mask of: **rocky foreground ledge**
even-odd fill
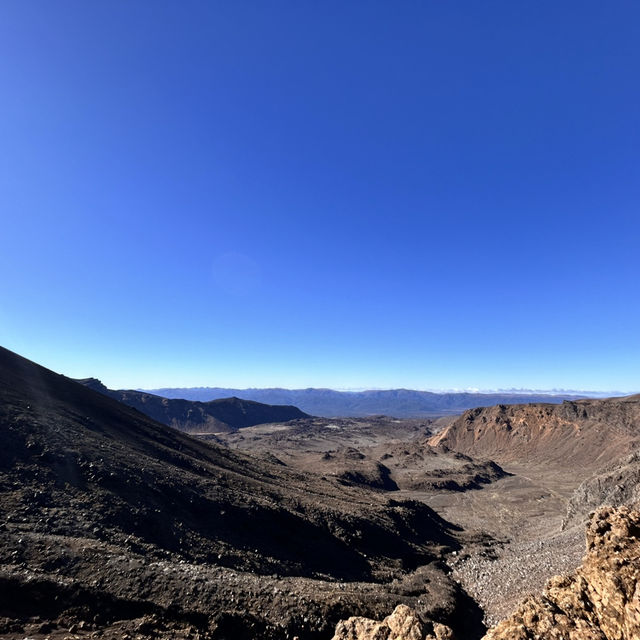
[[[640,636],[640,512],[624,507],[617,508],[603,507],[592,516],[587,529],[586,540],[587,553],[580,568],[571,576],[556,576],[549,581],[542,595],[527,599],[512,616],[504,620],[486,634],[483,640],[637,640]],[[392,614],[380,622],[360,617],[353,617],[338,624],[333,640],[469,640],[465,638],[456,638],[449,627],[422,618],[407,605],[399,605]]]

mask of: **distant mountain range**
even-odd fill
[[[258,402],[228,396],[205,402],[183,399],[171,399],[150,393],[132,390],[110,390],[99,380],[95,378],[76,380],[83,385],[136,409],[157,421],[189,433],[211,433],[229,431],[265,423],[289,421],[310,416],[293,406],[273,406]]]
[[[440,393],[402,389],[388,390],[349,391],[313,388],[291,390],[280,388],[254,389],[236,389],[212,387],[168,388],[155,389],[148,392],[168,398],[202,401],[206,402],[231,396],[272,405],[293,405],[310,414],[325,417],[364,417],[374,415],[386,415],[400,418],[411,417],[425,417],[460,413],[471,408],[491,406],[498,404],[520,404],[536,402],[561,403],[565,400],[575,400],[587,396],[574,394],[516,393],[507,392],[493,393],[450,392]]]

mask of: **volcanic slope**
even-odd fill
[[[156,422],[135,410],[0,348],[0,426],[3,438],[0,460],[0,634],[6,639],[84,637],[247,638],[327,637],[338,620],[354,613],[376,617],[403,600],[434,621],[447,623],[472,639],[482,634],[481,613],[439,560],[442,554],[459,548],[455,529],[422,502],[391,500],[386,495],[289,469],[284,465],[204,443]]]
[[[286,405],[271,405],[233,397],[203,402],[181,399],[170,399],[149,393],[132,390],[110,390],[96,378],[78,380],[81,384],[121,402],[138,410],[157,421],[189,433],[212,433],[227,432],[264,423],[283,422],[311,417],[294,406]]]
[[[476,456],[482,456],[500,462],[539,463],[580,468],[586,472],[595,470],[633,451],[637,446],[640,436],[640,395],[619,398],[566,401],[562,404],[498,405],[493,407],[468,410],[441,433],[430,439],[433,446],[443,444],[454,450]]]
[[[512,475],[494,484],[487,493],[471,492],[453,496],[439,496],[425,500],[443,516],[468,528],[478,527],[497,537],[503,532],[504,544],[494,546],[490,557],[470,549],[453,563],[454,574],[482,606],[490,624],[507,614],[517,601],[541,588],[550,575],[572,571],[579,562],[581,530],[589,512],[603,504],[636,504],[639,496],[640,464],[633,454],[640,442],[640,395],[618,398],[566,402],[562,404],[503,405],[467,411],[429,441],[432,446],[445,446],[467,455],[494,460]]]

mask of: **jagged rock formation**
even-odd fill
[[[231,431],[260,424],[282,422],[311,417],[293,405],[272,405],[231,397],[202,402],[183,399],[170,399],[149,393],[132,390],[110,390],[97,378],[88,378],[77,381],[85,386],[101,393],[138,410],[156,421],[189,433],[218,433]]]
[[[485,640],[527,640],[534,638],[549,640],[564,638],[571,640],[637,640],[640,636],[640,513],[623,507],[617,510],[606,506],[595,513],[587,529],[587,553],[580,568],[572,576],[556,577],[551,580],[542,596],[530,599],[521,605],[514,615],[500,623],[485,636]]]
[[[419,616],[417,612],[406,605],[401,604],[397,606],[395,610],[381,622],[362,617],[352,617],[338,624],[333,640],[454,640],[453,632],[448,626],[438,623],[426,622]]]
[[[580,568],[571,576],[558,576],[550,580],[543,594],[526,600],[511,617],[507,618],[487,633],[483,640],[637,640],[640,636],[640,512],[622,506],[618,509],[603,507],[594,514],[588,526],[586,540],[587,553]],[[401,605],[391,615],[380,622],[364,618],[351,618],[338,624],[333,640],[441,640],[454,638],[450,629],[424,620],[411,608]]]
[[[562,404],[499,405],[467,411],[439,434],[430,439],[431,446],[445,445],[453,450],[477,457],[489,458],[500,463],[517,461],[550,464],[569,465],[587,470],[595,470],[632,452],[636,447],[640,438],[640,395],[596,400],[566,401]]]

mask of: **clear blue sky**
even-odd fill
[[[222,386],[477,388],[517,387],[640,390],[640,3],[633,1],[524,1],[278,2],[2,0],[0,16],[0,344],[70,376],[99,376],[111,387]]]

